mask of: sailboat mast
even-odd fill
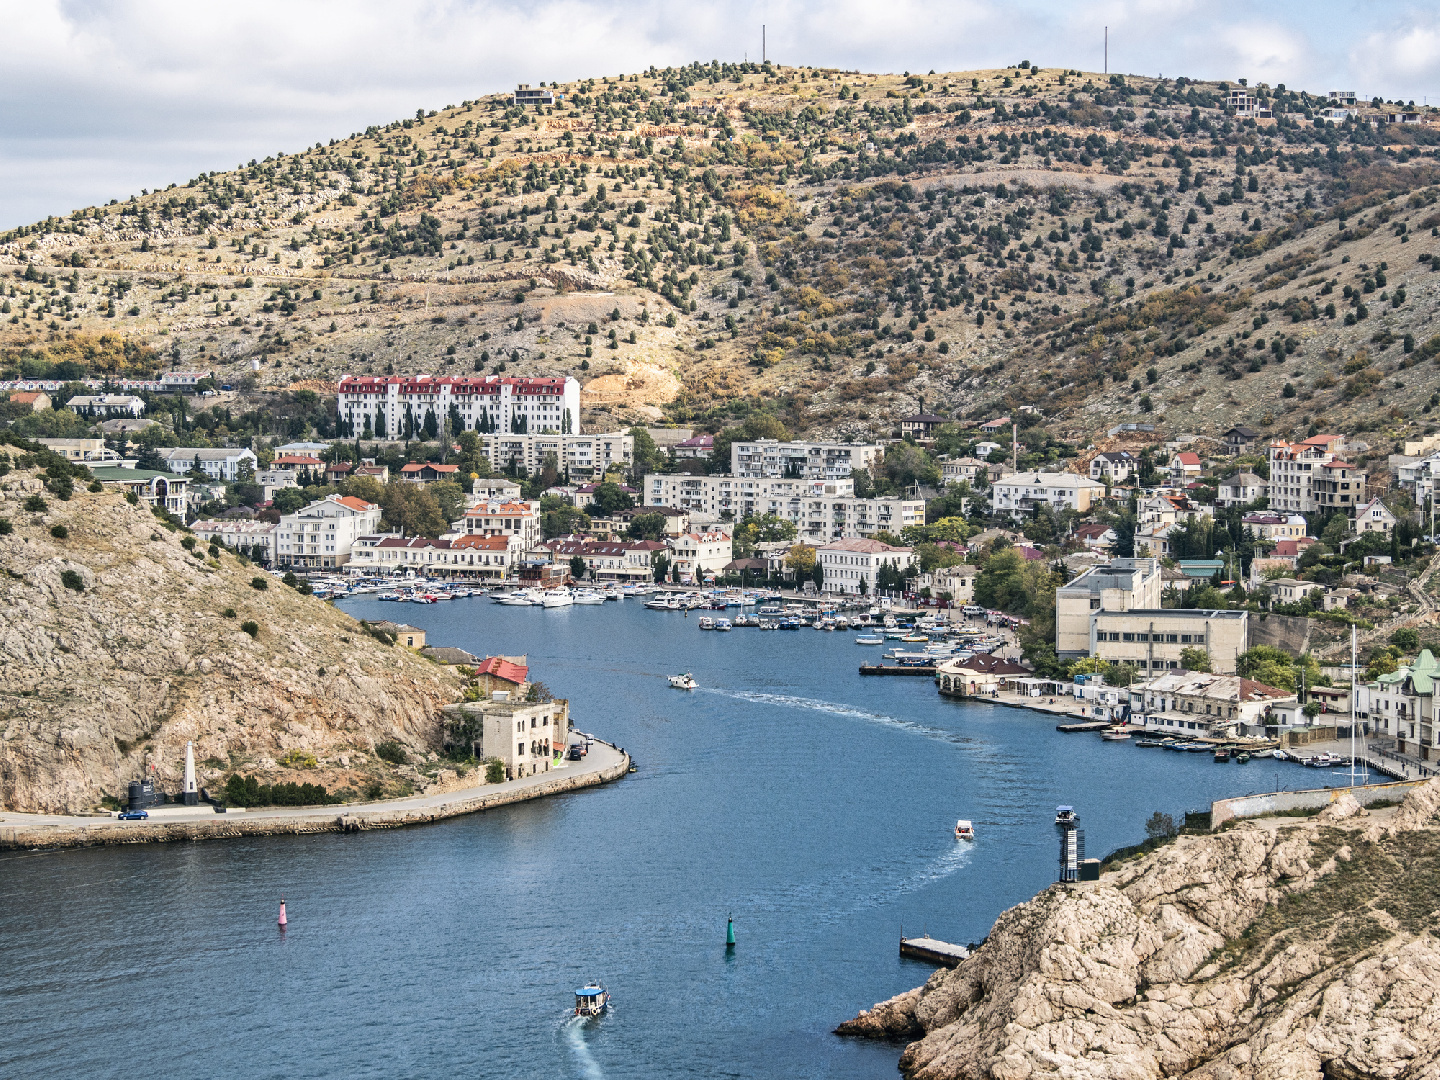
[[[1355,746],[1356,714],[1356,678],[1355,674],[1356,656],[1356,628],[1352,622],[1351,629],[1351,664],[1350,713],[1351,771],[1351,787],[1355,785],[1356,777]]]

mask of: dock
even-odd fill
[[[863,676],[871,675],[876,676],[926,676],[933,677],[936,673],[936,665],[904,665],[862,664],[859,668],[859,674]]]
[[[901,958],[912,958],[948,967],[954,967],[969,956],[968,948],[927,937],[907,939],[901,936],[899,950]]]
[[[1056,730],[1060,732],[1072,733],[1077,732],[1093,732],[1107,729],[1116,725],[1111,721],[1091,721],[1056,725]]]

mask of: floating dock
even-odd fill
[[[912,958],[948,967],[954,967],[969,956],[968,948],[927,937],[907,939],[901,936],[899,950],[901,958]]]
[[[933,677],[936,673],[936,665],[904,665],[862,664],[859,668],[859,675],[890,676],[922,676]]]
[[[1107,729],[1116,726],[1112,721],[1090,721],[1085,722],[1066,724],[1057,724],[1056,731],[1071,733],[1076,732],[1093,732]]]

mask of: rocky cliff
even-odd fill
[[[438,737],[438,708],[460,694],[455,673],[368,635],[357,622],[320,600],[302,595],[225,552],[212,557],[204,544],[158,519],[143,505],[130,505],[120,493],[78,491],[66,502],[43,490],[40,479],[17,471],[0,482],[0,557],[0,808],[21,811],[72,811],[93,808],[104,795],[123,795],[126,782],[151,764],[168,790],[179,786],[186,742],[193,739],[202,781],[213,788],[233,767],[294,780],[344,780],[324,769],[372,759],[375,743],[392,740],[423,754]],[[288,776],[283,760],[294,749],[316,756],[290,760],[303,768]],[[241,627],[256,623],[254,637]]]
[[[985,943],[956,969],[937,971],[923,987],[885,1002],[841,1026],[840,1034],[914,1038],[900,1060],[905,1075],[926,1080],[1026,1080],[1033,1077],[1223,1080],[1298,1080],[1433,1077],[1440,1071],[1440,821],[1440,780],[1413,790],[1400,807],[1366,813],[1347,795],[1313,819],[1249,822],[1217,835],[1185,837],[1143,858],[1114,867],[1097,883],[1055,887],[1001,914]]]

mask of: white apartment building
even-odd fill
[[[554,454],[561,472],[574,478],[602,476],[613,464],[628,469],[633,459],[634,439],[629,433],[617,431],[597,434],[520,434],[498,433],[482,435],[481,441],[484,454],[495,469],[504,469],[514,466],[529,472],[539,471],[548,455]]]
[[[897,535],[906,526],[924,524],[925,501],[891,497],[867,499],[856,498],[852,480],[759,479],[728,476],[653,475],[646,475],[643,491],[644,504],[689,510],[699,519],[718,520],[728,514],[734,520],[772,514],[796,524],[800,538],[812,542],[861,537],[885,530]]]
[[[275,553],[275,539],[279,526],[269,522],[246,519],[198,520],[191,527],[197,537],[204,541],[222,544],[226,547],[246,554],[249,559],[273,564]]]
[[[161,389],[168,392],[187,392],[194,391],[199,383],[214,376],[212,371],[172,371],[162,373],[160,380]]]
[[[1266,491],[1270,510],[1291,513],[1313,513],[1322,507],[1316,496],[1323,480],[1321,467],[1329,462],[1338,460],[1344,449],[1344,436],[1318,435],[1299,443],[1274,442],[1267,449],[1270,473]]]
[[[1056,511],[1068,509],[1083,513],[1089,510],[1093,500],[1104,495],[1105,485],[1097,481],[1071,473],[1036,473],[1014,473],[996,481],[992,488],[992,506],[997,513],[1005,512],[1018,519],[1026,516],[1037,506],[1045,505]]]
[[[433,414],[437,426],[443,426],[446,416],[458,417],[461,430],[488,432],[571,433],[579,430],[580,386],[575,378],[516,378],[497,376],[425,376],[344,376],[338,384],[338,415],[352,425],[357,436],[362,438],[367,427],[374,438],[400,438],[405,434],[407,416],[413,432],[421,431],[427,416]]]
[[[1266,724],[1267,713],[1275,706],[1298,701],[1296,694],[1235,675],[1221,675],[1178,670],[1130,686],[1132,722],[1141,722],[1147,727],[1175,732],[1182,731],[1204,734],[1216,729],[1232,734],[1244,726]]]
[[[167,471],[182,475],[190,474],[197,460],[202,471],[212,479],[232,483],[238,480],[243,465],[247,462],[252,474],[258,469],[258,458],[249,448],[208,448],[164,447],[156,449]]]
[[[716,574],[733,559],[733,547],[731,537],[723,531],[684,533],[677,537],[667,539],[666,545],[673,570],[678,570],[682,581],[698,583],[708,574]]]
[[[1126,481],[1138,468],[1138,460],[1127,451],[1101,452],[1090,461],[1089,478],[1112,485]]]
[[[470,507],[460,521],[452,524],[452,528],[455,532],[470,536],[518,536],[524,549],[528,549],[537,545],[541,538],[541,529],[538,503],[527,501],[509,502],[483,502]]]
[[[772,439],[755,440],[731,444],[731,472],[735,477],[752,478],[787,478],[817,480],[848,479],[853,471],[866,468],[883,458],[884,449],[881,445],[799,441],[783,442]]]
[[[876,540],[853,538],[830,542],[818,547],[816,553],[817,564],[822,568],[822,591],[828,594],[845,595],[875,595],[877,590],[877,577],[882,566],[889,565],[900,571],[907,569],[917,559],[912,548],[894,547]]]
[[[338,567],[348,563],[356,538],[378,532],[382,514],[380,507],[353,496],[331,495],[294,513],[282,517],[275,535],[275,565],[328,568]]]
[[[67,400],[66,407],[82,416],[98,418],[121,417],[137,418],[142,416],[145,410],[145,404],[142,398],[131,395],[78,395]]]
[[[623,542],[592,540],[558,539],[547,542],[544,546],[550,550],[556,563],[564,564],[574,557],[582,558],[592,580],[640,583],[653,580],[655,555],[666,550],[668,545],[653,541],[627,541]]]
[[[349,573],[400,576],[426,576],[493,581],[512,580],[525,550],[516,536],[468,536],[433,539],[422,537],[405,538],[396,533],[359,536],[352,547],[350,560],[346,568]]]

